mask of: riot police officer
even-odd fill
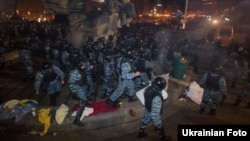
[[[242,101],[246,99],[248,99],[249,99],[248,97],[250,90],[250,71],[248,71],[247,74],[246,79],[244,81],[243,85],[239,94],[237,97],[236,102],[235,100],[234,106],[239,106]],[[250,108],[250,101],[248,100],[248,104],[247,104],[246,108]]]
[[[56,46],[55,46],[51,49],[52,53],[51,51],[50,61],[52,64],[56,66],[62,70],[63,69],[63,65],[61,61],[61,52],[60,48],[59,48]]]
[[[18,53],[20,58],[27,73],[25,77],[24,76],[24,80],[30,80],[28,79],[32,80],[34,78],[33,75],[33,64],[32,55],[29,45],[29,43],[25,42],[23,43],[21,43],[19,48]]]
[[[93,100],[93,97],[92,99],[94,92],[94,85],[95,87],[94,82],[93,76],[94,70],[94,61],[90,59],[89,58],[86,62],[85,67],[85,69],[87,77],[87,97],[89,100]]]
[[[134,62],[136,69],[137,70],[142,74],[138,77],[136,77],[134,81],[137,89],[140,89],[147,86],[149,83],[151,78],[150,77],[151,72],[153,67],[154,67],[154,64],[150,59],[147,53],[148,52],[142,51],[140,51],[138,55],[140,55],[140,56],[136,58]]]
[[[164,90],[166,86],[166,81],[164,78],[160,77],[156,77],[153,81],[151,86],[147,87],[144,92],[145,104],[145,109],[143,118],[141,120],[139,131],[137,138],[142,138],[147,136],[148,135],[144,132],[147,125],[151,120],[157,132],[160,136],[160,139],[163,141],[170,138],[169,136],[165,136],[164,129],[161,119],[162,109],[163,105],[163,101],[162,90]]]
[[[225,79],[221,74],[221,69],[222,69],[220,65],[216,63],[215,63],[211,65],[211,71],[204,74],[200,80],[199,83],[200,86],[204,88],[204,92],[200,106],[200,113],[204,113],[207,105],[211,98],[211,108],[209,114],[211,115],[215,115],[219,102],[219,94],[222,93],[223,95],[222,101],[224,101],[226,99],[227,95],[227,88]]]
[[[69,72],[74,68],[70,61],[70,59],[71,55],[70,57],[71,52],[70,47],[71,49],[70,45],[64,45],[63,48],[61,55],[61,61],[64,66],[65,67],[67,72]]]
[[[56,66],[52,64],[47,61],[43,61],[41,64],[41,70],[36,73],[36,77],[35,81],[34,88],[36,92],[36,94],[39,94],[40,88],[41,90],[41,85],[42,83],[45,84],[45,88],[50,97],[50,102],[52,106],[56,106],[56,98],[62,91],[62,85],[64,85],[65,74],[64,73],[61,69]]]
[[[118,100],[120,97],[125,91],[126,89],[126,95],[129,97],[128,102],[133,102],[137,100],[134,98],[135,92],[135,87],[133,79],[134,78],[140,75],[140,72],[138,71],[134,72],[133,67],[134,66],[130,63],[133,62],[134,56],[131,49],[127,49],[125,54],[121,61],[121,66],[120,77],[120,81],[117,88],[116,89],[112,94],[106,101],[107,105],[110,106],[118,106],[115,104],[119,101]]]
[[[114,89],[115,73],[114,64],[112,62],[112,55],[109,53],[107,53],[104,61],[103,68],[103,72],[101,78],[102,76],[102,94],[101,98],[105,98],[111,95]]]
[[[70,70],[68,84],[69,84],[69,88],[74,98],[78,99],[79,105],[79,106],[76,112],[77,113],[76,116],[75,120],[73,121],[73,125],[74,124],[80,127],[82,127],[85,125],[80,120],[82,114],[85,108],[85,106],[87,102],[87,78],[85,68],[86,63],[85,61],[81,59],[82,60],[78,60],[76,64],[74,64],[75,68],[71,71]]]

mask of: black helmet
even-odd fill
[[[82,66],[86,66],[86,61],[84,59],[80,59],[78,60],[77,61],[77,67],[80,69],[82,69]]]
[[[50,47],[49,45],[45,45],[44,49],[47,53],[48,51],[49,53]]]
[[[50,67],[50,63],[48,61],[44,61],[42,62],[40,68],[41,66],[41,69],[45,70],[49,68]]]
[[[143,50],[143,51],[140,52],[140,57],[146,59],[150,59],[149,53]]]
[[[152,83],[152,85],[157,87],[162,90],[166,87],[166,80],[165,79],[161,77],[158,77],[154,79]]]
[[[58,49],[53,49],[52,54],[54,55],[52,56],[56,58],[59,57],[60,53]]]
[[[213,73],[220,73],[222,70],[222,66],[217,63],[214,63],[213,65],[212,63],[211,70]]]
[[[130,59],[134,59],[134,52],[133,48],[126,48],[124,54],[125,57]]]
[[[74,48],[73,51],[73,55],[74,57],[78,57],[80,55],[80,51],[79,50]]]

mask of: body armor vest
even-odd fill
[[[210,90],[219,90],[219,81],[221,77],[220,75],[216,76],[211,76],[210,72],[209,74],[208,72],[206,83],[206,88]]]
[[[81,86],[86,85],[87,85],[87,75],[85,71],[86,70],[78,70],[81,75],[81,78],[76,82],[74,83],[79,85]]]
[[[44,81],[46,82],[50,82],[56,79],[57,78],[57,74],[51,69],[47,71],[44,73]]]
[[[150,86],[147,88],[146,89],[144,93],[145,101],[145,106],[147,110],[151,112],[152,105],[152,101],[155,96],[160,96],[163,102],[163,98],[161,92],[162,91],[157,90],[154,86]],[[161,113],[162,111],[162,106],[161,108]]]
[[[136,65],[137,71],[144,72],[148,71],[147,70],[145,67],[145,60],[141,59],[138,59],[136,63]]]

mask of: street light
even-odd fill
[[[187,12],[188,8],[189,0],[186,0],[185,3],[185,9],[184,14],[184,18],[185,19],[181,20],[182,25],[183,24],[182,28],[185,29],[186,28],[187,18]]]
[[[163,4],[162,0],[157,0],[156,2],[156,6],[163,6]]]
[[[154,4],[155,6],[159,6],[159,7],[164,5],[165,3],[165,1],[163,0],[150,0],[150,3]]]

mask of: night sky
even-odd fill
[[[158,2],[156,1],[160,1],[164,4],[167,4],[173,2],[178,2],[176,3],[180,4],[180,9],[183,9],[181,10],[185,9],[185,1],[187,0],[149,0],[151,4],[154,4]]]
[[[178,2],[177,3],[181,4],[180,5],[180,9],[183,10],[185,9],[185,1],[187,0],[174,0]]]

